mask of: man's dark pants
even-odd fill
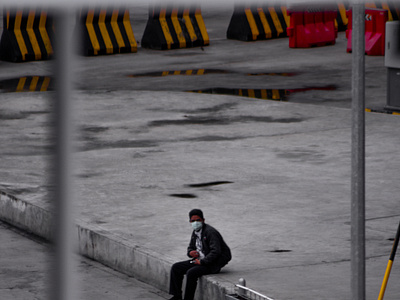
[[[186,277],[185,300],[193,300],[194,298],[195,292],[197,285],[198,278],[204,275],[210,274],[214,274],[219,273],[221,268],[217,266],[208,266],[196,265],[189,260],[175,263],[171,268],[170,289],[169,294],[173,295],[179,298],[183,297],[182,296],[182,288],[183,278],[186,273]]]

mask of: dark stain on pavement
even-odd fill
[[[291,149],[293,150],[284,151],[278,150],[276,151],[279,158],[287,159],[294,162],[301,162],[308,161],[319,164],[324,162],[325,155],[318,151],[309,149]]]
[[[123,140],[119,141],[112,142],[96,141],[92,141],[87,143],[79,149],[80,152],[95,150],[113,149],[122,148],[138,148],[153,147],[157,147],[158,143],[154,141],[150,140]]]
[[[223,111],[234,108],[235,107],[239,104],[237,103],[225,103],[217,105],[211,107],[195,109],[196,110],[183,110],[182,112],[189,114],[202,113],[211,113],[216,112]]]
[[[190,76],[214,74],[242,74],[244,73],[231,70],[215,69],[190,69],[186,70],[179,70],[157,71],[153,72],[139,73],[128,75],[128,77],[156,77],[175,76],[177,75]],[[258,73],[247,73],[246,76],[294,76],[298,73],[288,72],[260,72]],[[193,55],[192,53],[188,53],[185,55]],[[168,56],[174,56],[177,54],[171,54]],[[178,55],[182,57],[182,54]]]
[[[173,197],[184,198],[197,198],[197,196],[193,194],[187,193],[183,193],[181,194],[170,194],[169,196]]]
[[[292,250],[284,249],[279,249],[275,250],[272,250],[267,252],[276,253],[281,253],[292,252]]]
[[[0,111],[0,120],[17,120],[24,119],[29,117],[30,113],[24,112],[8,112]]]
[[[239,104],[237,103],[223,103],[214,106],[202,108],[192,109],[179,109],[167,110],[163,108],[162,109],[158,108],[147,109],[150,111],[162,111],[175,112],[189,114],[213,113],[214,113],[231,109],[237,106]]]
[[[208,136],[204,136],[193,138],[185,139],[184,141],[203,142],[223,141],[232,141],[245,139],[248,137],[226,137],[222,136],[206,135]]]
[[[228,181],[213,181],[211,182],[202,183],[192,184],[188,184],[187,186],[189,187],[196,188],[212,186],[220,185],[225,184],[230,184],[234,182]]]
[[[94,126],[83,126],[79,129],[84,132],[95,133],[100,133],[108,130],[109,128],[110,127]]]
[[[228,125],[234,123],[247,123],[251,122],[272,123],[299,123],[305,120],[302,118],[289,117],[287,118],[278,118],[259,116],[236,116],[232,117],[222,116],[185,116],[185,119],[173,120],[157,120],[149,122],[148,126],[153,127],[165,126],[172,125]]]

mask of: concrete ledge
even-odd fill
[[[174,262],[173,259],[157,253],[149,249],[144,249],[128,240],[119,237],[97,227],[79,221],[76,226],[77,237],[79,244],[79,253],[127,275],[132,276],[142,281],[158,288],[163,291],[168,292],[169,286],[169,274],[171,266]],[[3,192],[0,192],[0,219],[17,227],[49,240],[51,240],[52,234],[52,218],[51,214],[48,210],[34,205]],[[196,295],[196,300],[225,299],[225,294],[233,292],[233,284],[228,282],[218,281],[214,276],[210,275],[200,279]]]
[[[52,233],[51,228],[51,213],[45,209],[31,204],[6,193],[0,191],[0,219],[19,228],[49,240],[51,240]]]

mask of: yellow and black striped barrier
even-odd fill
[[[372,2],[366,1],[366,5],[365,3],[366,8],[380,9],[384,9],[388,11],[388,20],[390,21],[399,20],[400,18],[400,3],[397,1],[376,1]]]
[[[38,9],[11,9],[9,10],[4,10],[3,17],[3,31],[0,43],[0,56],[1,60],[16,62],[43,60],[49,59],[53,54],[53,43],[54,31],[52,18],[48,15],[46,10]]]
[[[262,40],[283,37],[287,37],[286,29],[290,24],[290,19],[285,6],[272,6],[262,7],[252,6],[246,7],[240,6],[236,6],[227,31],[227,39],[235,39],[245,41],[249,41]]]
[[[335,21],[335,26],[338,30],[339,31],[345,31],[347,28],[348,23],[348,19],[346,13],[346,12],[349,8],[349,3],[347,2],[338,2],[337,5],[337,17]]]
[[[83,42],[82,45],[84,55],[89,56],[124,53],[132,53],[137,52],[137,45],[130,21],[129,10],[127,9],[103,9],[98,8],[94,9],[86,9],[81,11],[79,18],[78,28],[82,31],[77,33],[82,35]]]
[[[152,7],[149,12],[149,17],[141,42],[141,47],[150,49],[165,50],[183,48],[200,47],[209,45],[209,38],[199,6],[187,8],[182,7],[178,8],[172,7]]]
[[[376,1],[374,2],[367,2],[365,5],[366,8],[371,8],[384,9],[388,11],[388,21],[400,20],[400,2],[392,1]],[[348,23],[348,19],[346,13],[347,10],[351,9],[349,1],[337,2],[338,10],[337,19],[335,24],[339,31],[346,31]]]
[[[0,81],[0,91],[5,92],[42,92],[52,90],[52,81],[50,77],[46,76],[27,76],[23,77],[4,80]]]

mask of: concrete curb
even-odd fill
[[[174,262],[173,259],[161,255],[149,249],[145,249],[135,244],[130,241],[110,233],[99,227],[95,227],[82,221],[78,221],[76,225],[76,231],[79,244],[79,253],[123,273],[136,278],[157,288],[168,293],[169,283],[169,274],[171,266]],[[52,220],[51,212],[45,209],[27,202],[4,192],[0,191],[0,219],[12,225],[32,233],[48,240],[52,240]],[[199,281],[199,287],[196,294],[196,300],[225,299],[225,294],[232,294],[234,287],[233,283],[217,280],[214,276],[211,275],[202,277]]]

